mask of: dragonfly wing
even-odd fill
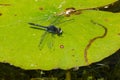
[[[52,49],[53,45],[53,36],[50,35],[54,35],[46,31],[41,37],[39,44],[39,49],[41,50],[46,47],[47,48]]]
[[[40,41],[38,46],[40,50],[44,47],[46,40],[48,32],[47,31],[41,36]]]
[[[63,16],[56,16],[55,18],[50,25],[55,25],[59,24],[59,23],[63,18]]]
[[[54,34],[50,34],[49,38],[48,36],[48,40],[47,44],[48,48],[52,50],[53,48],[54,50],[54,42],[55,44],[54,37],[55,39]]]

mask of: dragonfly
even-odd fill
[[[63,32],[61,28],[55,26],[55,22],[57,25],[56,21],[57,21],[59,17],[57,19],[53,21],[50,25],[46,26],[45,26],[38,24],[30,22],[28,24],[32,26],[31,28],[42,30],[46,31],[42,34],[39,45],[39,49],[41,50],[43,46],[43,44],[42,44],[44,40],[46,37],[45,36],[49,34],[60,36],[64,33]],[[62,21],[61,23],[63,23]],[[64,22],[65,22],[65,21],[64,20]],[[59,24],[60,24],[60,23],[59,22]],[[50,39],[49,38],[49,40],[50,40]]]
[[[39,29],[44,30],[48,32],[53,34],[57,34],[58,36],[62,35],[63,31],[62,32],[61,28],[57,28],[55,25],[43,26],[38,24],[32,23],[27,23],[33,26],[37,26]],[[31,27],[31,28],[35,28],[36,27]],[[36,28],[36,29],[37,29],[38,28]]]

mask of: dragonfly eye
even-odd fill
[[[61,28],[58,28],[58,33],[57,33],[59,36],[62,35],[63,31],[62,32]]]

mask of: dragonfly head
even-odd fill
[[[63,32],[61,28],[57,28],[57,34],[58,36],[62,35]]]

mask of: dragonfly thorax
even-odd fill
[[[56,34],[59,36],[64,32],[60,29],[62,28],[58,28],[53,25],[52,25],[48,27],[47,26],[47,31],[51,33]]]

